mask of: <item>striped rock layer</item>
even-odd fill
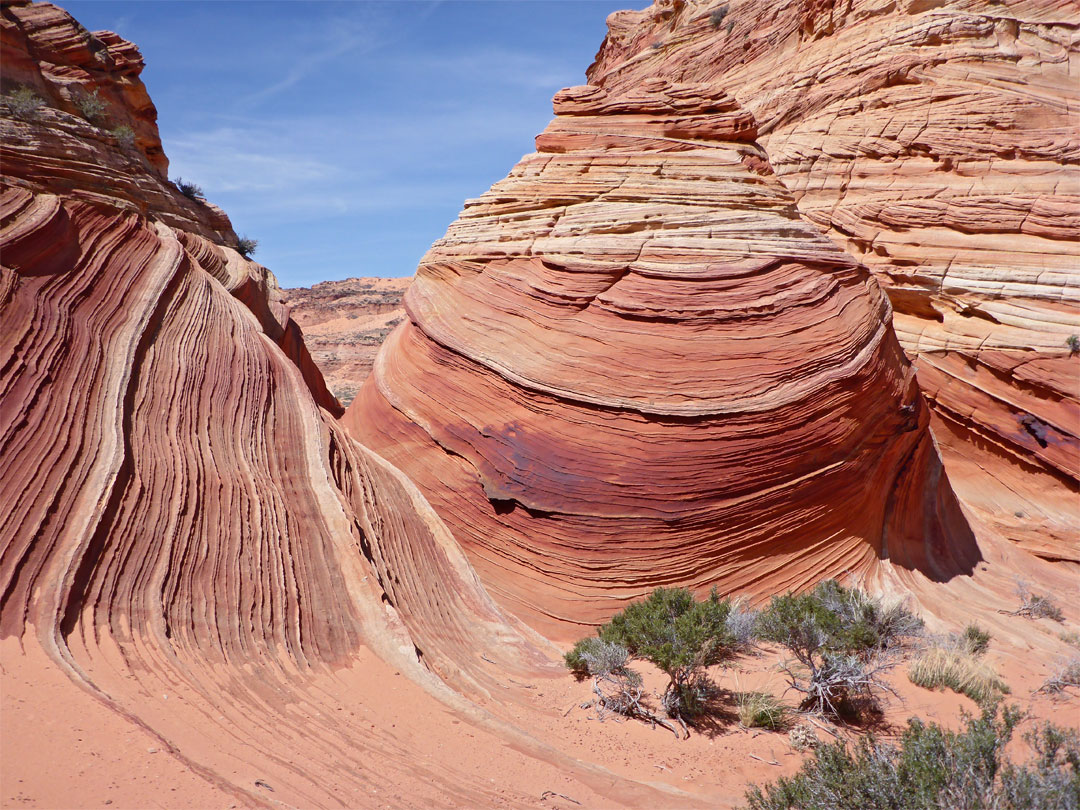
[[[388,337],[368,380],[342,419],[352,433],[411,476],[464,547],[488,589],[510,610],[550,635],[604,620],[619,606],[661,584],[769,593],[847,572],[868,573],[882,557],[941,578],[970,567],[976,554],[928,433],[929,416],[892,329],[890,304],[871,274],[800,217],[790,195],[770,169],[751,115],[715,85],[677,84],[653,78],[613,92],[590,85],[565,90],[555,96],[555,119],[511,173],[467,208],[424,258],[404,301],[409,318]]]
[[[498,708],[528,702],[524,689],[509,684],[565,675],[547,644],[496,608],[440,518],[402,473],[346,435],[334,417],[340,410],[310,359],[268,270],[241,257],[223,214],[187,200],[163,180],[162,163],[138,148],[127,153],[59,103],[63,90],[52,77],[98,82],[108,98],[143,97],[137,50],[108,33],[90,35],[67,14],[49,4],[3,6],[4,69],[34,55],[39,96],[54,104],[23,121],[3,110],[4,173],[0,186],[0,637],[44,652],[80,687],[159,741],[153,752],[176,758],[245,807],[426,807],[535,806],[523,787],[483,778],[450,760],[437,739],[465,739],[547,784],[564,785],[593,806],[695,805],[682,791],[639,784],[565,755],[502,718]],[[65,724],[44,698],[30,710],[55,729]],[[88,762],[58,764],[55,778],[77,782]],[[424,735],[394,729],[395,714],[424,724]],[[152,114],[143,108],[145,141],[157,143]],[[136,115],[117,101],[112,115]],[[497,694],[495,712],[480,707]]]
[[[590,82],[617,93],[655,76],[725,88],[755,117],[760,144],[803,215],[872,271],[893,301],[895,328],[933,412],[933,429],[958,495],[987,525],[1048,559],[1080,561],[1080,356],[1069,347],[1069,336],[1080,336],[1080,85],[1080,7],[1071,0],[728,0],[661,0],[642,12],[618,12],[608,19],[609,33],[589,74]]]

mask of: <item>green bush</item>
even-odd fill
[[[74,103],[87,121],[97,124],[103,122],[106,104],[100,97],[98,90],[88,93],[84,90],[81,90],[74,99]]]
[[[709,712],[716,691],[705,673],[706,668],[734,655],[737,643],[727,623],[732,609],[729,600],[720,598],[714,589],[706,599],[699,601],[686,588],[658,588],[645,600],[631,604],[598,630],[598,640],[583,639],[565,656],[567,666],[577,674],[590,673],[590,658],[601,654],[601,643],[626,650],[629,657],[650,661],[663,671],[670,679],[660,700],[669,716],[677,720],[686,732],[686,722]]]
[[[1076,335],[1070,335],[1066,340],[1066,344],[1071,356],[1080,352],[1080,336]]]
[[[28,121],[36,119],[39,111],[46,103],[28,87],[23,86],[16,89],[7,94],[5,98],[13,116],[22,120]]]
[[[238,238],[237,251],[245,258],[251,258],[256,252],[258,245],[258,241],[252,238],[246,236],[242,236]]]
[[[829,579],[807,593],[778,595],[760,615],[757,624],[759,637],[782,645],[791,652],[799,666],[785,666],[790,687],[804,695],[800,708],[809,711],[834,714],[855,713],[876,703],[875,692],[891,690],[880,677],[894,662],[889,654],[909,638],[922,634],[923,622],[900,604],[886,605],[856,588],[846,588]]]
[[[950,808],[976,810],[1072,810],[1080,800],[1080,740],[1075,732],[1045,724],[1026,736],[1036,755],[1033,761],[1019,766],[1005,759],[1003,752],[1022,716],[1017,709],[986,707],[979,718],[965,716],[965,730],[953,733],[933,723],[911,720],[897,747],[866,736],[851,747],[840,741],[818,746],[813,757],[794,777],[783,777],[763,788],[754,785],[746,794],[749,810],[872,810],[876,809],[935,810]]]

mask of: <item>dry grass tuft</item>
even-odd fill
[[[981,659],[962,644],[949,640],[929,647],[910,665],[909,678],[915,684],[929,689],[946,688],[969,697],[981,704],[994,700],[1010,691],[1008,685],[1002,681],[992,666]]]
[[[736,698],[737,712],[741,725],[746,728],[758,727],[773,730],[783,729],[787,722],[787,707],[777,698],[773,695],[765,692],[753,691],[749,692],[736,692]]]

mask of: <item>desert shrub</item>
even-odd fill
[[[564,657],[565,663],[579,678],[592,677],[594,698],[584,705],[595,709],[601,721],[612,715],[630,717],[637,716],[651,720],[651,714],[643,702],[644,690],[641,675],[629,667],[630,654],[624,646],[595,637],[581,639]]]
[[[1066,345],[1069,350],[1070,355],[1080,353],[1080,336],[1076,335],[1070,335],[1066,340]]]
[[[993,667],[980,658],[981,653],[973,653],[966,635],[943,639],[927,647],[911,665],[908,675],[910,680],[917,685],[930,689],[946,688],[969,697],[979,703],[994,701],[1010,691],[1008,685],[1000,679]]]
[[[779,699],[769,693],[757,691],[736,693],[736,699],[737,711],[741,725],[747,728],[758,727],[774,730],[783,728],[787,721],[787,709]]]
[[[245,258],[251,258],[256,252],[258,245],[258,241],[245,235],[240,237],[239,237],[236,250]]]
[[[28,87],[23,86],[17,88],[6,95],[5,99],[14,117],[29,121],[37,118],[39,111],[46,103]]]
[[[201,202],[205,201],[204,193],[201,187],[194,183],[186,181],[182,178],[177,178],[171,180],[184,196],[196,202]]]
[[[99,123],[104,120],[104,114],[106,107],[106,103],[100,97],[99,92],[95,89],[91,94],[82,89],[74,98],[74,103],[86,120],[92,123]]]
[[[1018,615],[1033,618],[1049,618],[1058,622],[1064,622],[1064,616],[1061,610],[1050,596],[1034,594],[1026,582],[1019,580],[1016,585],[1016,592],[1021,602],[1021,606],[1017,610],[1008,612],[1012,615]]]
[[[1068,660],[1060,662],[1056,672],[1045,681],[1036,691],[1055,695],[1059,695],[1069,688],[1074,687],[1080,687],[1080,657],[1074,657]]]
[[[800,709],[822,713],[838,714],[854,712],[874,704],[879,691],[892,691],[882,679],[884,672],[895,664],[891,653],[908,639],[922,632],[922,621],[900,604],[886,605],[856,588],[846,589],[834,580],[827,580],[809,592],[774,597],[758,619],[758,632],[761,638],[780,644],[791,652],[798,666],[784,664],[790,687],[804,695]]]
[[[1072,646],[1080,648],[1080,632],[1074,631],[1063,631],[1059,634],[1059,638],[1066,643]]]
[[[714,589],[706,599],[700,601],[686,588],[659,588],[643,601],[632,603],[598,631],[601,639],[623,645],[633,656],[650,661],[668,675],[669,683],[661,700],[666,710],[681,723],[700,714],[708,700],[710,685],[704,673],[706,667],[719,663],[734,653],[735,641],[727,626],[731,608],[730,600],[722,600]]]
[[[745,600],[738,599],[732,602],[730,611],[726,620],[726,626],[736,646],[742,649],[749,649],[757,638],[757,625],[760,611],[750,608]]]
[[[728,5],[722,5],[710,12],[709,19],[710,23],[714,29],[720,28],[729,11]]]
[[[963,643],[968,652],[974,656],[981,656],[988,648],[991,637],[990,633],[972,622],[965,629],[963,635]]]
[[[110,131],[117,144],[124,148],[130,148],[134,146],[135,140],[135,134],[132,128],[127,126],[119,126]]]
[[[965,716],[965,729],[956,733],[934,724],[912,719],[897,746],[880,742],[870,734],[850,747],[841,741],[817,746],[815,754],[794,777],[782,777],[763,788],[754,785],[746,794],[749,810],[869,810],[873,808],[903,808],[907,810],[942,810],[949,807],[970,810],[1072,810],[1080,799],[1080,754],[1075,733],[1048,724],[1027,738],[1037,754],[1033,762],[1020,766],[1005,759],[1004,750],[1022,716],[1017,709],[986,707],[979,717]]]
[[[789,731],[789,742],[794,749],[800,751],[804,751],[816,748],[820,743],[817,733],[813,726],[810,723],[804,722],[796,725]]]
[[[721,599],[714,589],[706,599],[698,601],[689,590],[682,588],[658,588],[643,601],[632,603],[598,630],[598,637],[580,640],[565,657],[566,665],[579,676],[593,675],[595,684],[602,682],[595,667],[608,667],[616,677],[627,668],[625,660],[617,668],[609,668],[619,658],[618,650],[625,651],[627,661],[632,658],[651,661],[668,676],[669,681],[661,698],[662,706],[687,734],[687,723],[710,712],[718,692],[705,673],[706,668],[733,655],[737,645],[727,623],[732,611],[730,601]],[[631,713],[651,722],[658,722],[677,733],[676,729],[649,712],[639,695]]]

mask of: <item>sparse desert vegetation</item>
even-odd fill
[[[972,634],[970,625],[964,635],[956,635],[934,640],[922,651],[911,665],[909,671],[909,679],[915,684],[930,689],[947,688],[981,703],[996,700],[1010,691],[1009,687],[998,675],[995,669],[982,658],[988,640],[981,631]]]
[[[923,623],[901,604],[887,605],[868,596],[858,588],[847,588],[830,579],[807,593],[774,597],[757,622],[760,638],[782,645],[795,659],[782,665],[791,689],[802,694],[801,709],[835,716],[854,715],[875,707],[881,693],[893,691],[882,676],[899,662],[897,651],[908,640],[921,634]]]
[[[20,86],[5,95],[4,98],[13,116],[22,120],[29,121],[36,119],[41,108],[45,106],[44,100],[28,87]]]
[[[869,810],[873,808],[902,808],[906,810],[943,810],[949,808],[972,810],[1073,810],[1080,799],[1080,740],[1075,731],[1045,723],[1024,735],[1035,754],[1031,761],[1018,765],[1003,753],[1023,716],[1017,709],[987,707],[979,717],[967,717],[964,729],[955,733],[935,724],[912,719],[897,745],[868,735],[852,745],[839,740],[815,747],[813,756],[794,777],[783,777],[764,787],[753,786],[746,795],[749,810]]]

